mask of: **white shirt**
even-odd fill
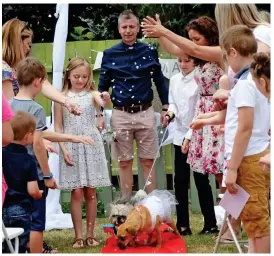
[[[256,39],[261,42],[265,44],[271,48],[271,29],[269,25],[269,27],[265,25],[260,25],[255,28],[254,27],[253,33]]]
[[[246,73],[240,78],[235,86],[231,91],[230,96],[228,102],[226,118],[225,125],[225,146],[226,156],[227,160],[230,160],[233,148],[235,136],[238,126],[238,108],[243,107],[254,107],[254,118],[252,134],[251,136],[246,150],[244,156],[254,155],[262,152],[268,147],[270,138],[268,134],[270,127],[270,105],[266,97],[260,93],[255,84],[250,73]]]
[[[170,81],[169,90],[169,106],[168,111],[172,111],[175,115],[174,128],[173,144],[176,145],[181,146],[184,138],[190,139],[192,134],[192,130],[188,127],[193,119],[195,110],[195,106],[198,98],[199,88],[195,81],[194,76],[195,70],[185,76],[181,72],[171,77]]]

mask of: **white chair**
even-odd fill
[[[216,253],[219,246],[221,242],[221,238],[226,221],[228,226],[228,227],[231,233],[235,244],[239,253],[243,253],[239,243],[245,243],[249,242],[245,240],[238,241],[238,240],[232,226],[230,222],[229,215],[225,210],[225,214],[224,217],[223,222],[220,229],[216,242],[213,252],[214,253]],[[219,194],[219,198],[223,198],[223,194]],[[230,242],[233,243],[233,241]],[[226,244],[228,244],[227,241]]]
[[[24,231],[24,229],[22,228],[6,228],[3,222],[2,223],[2,243],[6,240],[8,246],[11,253],[13,253],[18,254],[19,250],[19,237]],[[14,249],[11,241],[13,239],[15,239],[15,244]]]

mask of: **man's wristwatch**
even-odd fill
[[[50,175],[43,175],[43,179],[52,179],[53,178],[53,174],[51,172]]]
[[[169,120],[167,121],[171,122],[175,117],[175,114],[173,112],[169,111],[168,111],[165,116],[169,117]]]

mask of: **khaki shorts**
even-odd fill
[[[248,238],[258,238],[270,235],[270,213],[269,200],[270,178],[270,172],[265,172],[259,163],[259,159],[270,151],[268,149],[263,152],[258,154],[245,157],[243,159],[238,170],[237,182],[244,190],[250,194],[250,197],[242,212],[240,216],[247,234]]]
[[[112,111],[111,122],[112,131],[116,132],[116,142],[112,143],[112,158],[116,160],[125,161],[130,160],[134,158],[133,141],[135,138],[138,150],[137,153],[139,158],[148,159],[154,159],[156,156],[158,148],[158,139],[155,113],[153,107],[150,107],[149,109],[135,113],[130,113],[115,109]]]

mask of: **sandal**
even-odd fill
[[[50,246],[44,241],[43,242],[43,249],[42,253],[53,254],[57,253],[58,252],[57,249],[55,249]]]
[[[87,246],[92,247],[98,246],[99,244],[99,243],[95,238],[91,237],[87,237],[86,240],[86,242]]]
[[[73,244],[73,248],[76,249],[84,248],[84,240],[80,238],[81,239],[76,239]]]

